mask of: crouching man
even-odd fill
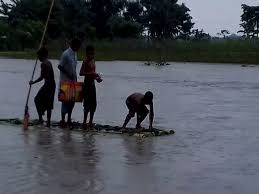
[[[154,113],[153,108],[153,93],[149,91],[144,94],[139,93],[135,93],[129,96],[126,101],[126,104],[129,110],[128,114],[123,125],[123,129],[125,129],[130,120],[137,114],[137,120],[136,129],[141,129],[141,124],[147,116],[149,113],[149,129],[152,130],[153,124]],[[149,111],[148,109],[145,105],[149,106]]]

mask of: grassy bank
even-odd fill
[[[161,61],[159,60],[168,61],[193,62],[223,63],[257,64],[259,64],[259,41],[249,40],[224,40],[202,41],[168,41],[148,43],[147,41],[141,40],[119,40],[115,41],[101,41],[93,43],[96,48],[96,56],[97,60],[106,61],[116,60],[139,61]],[[0,57],[33,59],[35,56],[34,51],[30,50],[22,52],[8,51],[4,52],[0,52]],[[49,43],[50,53],[50,58],[58,59],[61,55],[62,49],[60,45],[65,45],[58,42]],[[79,53],[79,59],[82,59],[83,55],[83,49],[81,49]]]

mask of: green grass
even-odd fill
[[[167,61],[190,62],[226,63],[253,64],[259,64],[259,41],[247,40],[239,40],[195,41],[174,41],[170,40],[168,41],[158,42],[151,44],[143,40],[115,40],[113,41],[102,41],[94,42],[96,49],[96,60],[103,61],[121,60],[134,61],[160,61],[161,59]],[[35,51],[30,50],[21,52],[12,51],[0,52],[0,57],[31,59],[35,58]],[[62,52],[62,49],[57,42],[48,44],[50,52],[50,58],[59,59]],[[83,49],[81,49],[78,55],[81,60],[84,55]]]

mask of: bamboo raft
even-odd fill
[[[148,129],[137,130],[132,128],[128,128],[125,130],[121,131],[121,127],[117,126],[106,125],[96,124],[94,125],[93,129],[85,130],[81,128],[82,124],[78,122],[73,122],[71,127],[66,129],[73,131],[98,133],[107,134],[113,134],[126,135],[140,137],[150,137],[167,136],[175,134],[174,130],[159,129],[153,128],[152,130]],[[9,125],[22,126],[22,120],[18,119],[0,119],[0,125]],[[42,128],[43,126],[44,125],[39,125],[37,120],[34,120],[30,121],[29,126],[33,128]],[[59,122],[52,122],[51,125],[51,129],[61,129],[59,125]]]

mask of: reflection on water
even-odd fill
[[[27,151],[26,161],[19,166],[20,169],[24,169],[22,173],[18,172],[12,176],[12,183],[17,184],[17,192],[25,188],[19,186],[21,179],[16,177],[24,176],[28,181],[26,188],[23,192],[30,193],[34,193],[33,190],[37,193],[55,192],[60,193],[69,193],[73,192],[78,193],[84,192],[97,193],[104,189],[103,182],[100,176],[97,168],[100,157],[95,145],[95,138],[93,135],[83,134],[73,134],[69,131],[61,131],[57,132],[38,128],[37,131],[24,136],[25,142],[30,142],[31,149]]]
[[[158,193],[169,194],[173,193],[182,194],[190,193],[195,194],[205,193],[216,194],[234,193],[238,194],[249,193],[256,194],[259,188],[258,184],[259,176],[259,134],[258,130],[259,94],[259,68],[242,68],[236,65],[174,64],[163,68],[148,67],[136,62],[97,62],[97,70],[103,73],[104,80],[103,84],[97,84],[98,106],[95,121],[102,124],[120,125],[123,121],[126,114],[125,99],[129,94],[136,91],[141,92],[152,90],[155,95],[155,126],[176,130],[176,135],[167,137],[141,139],[134,137],[81,133],[62,130],[49,130],[41,128],[35,128],[23,134],[20,129],[10,126],[0,126],[0,185],[1,193],[15,194],[76,193],[129,194]],[[33,61],[0,59],[0,118],[7,118],[22,117],[25,99]],[[82,104],[77,104],[72,117],[76,120],[82,120],[83,115]],[[53,118],[56,121],[60,120],[60,105],[56,97]],[[30,103],[30,110],[31,118],[36,118],[36,111],[31,98]],[[53,61],[57,82],[58,80],[57,61]],[[33,86],[32,98],[36,93],[41,84]],[[134,126],[134,119],[129,125]]]
[[[153,143],[153,139],[144,139],[140,138],[138,139],[134,139],[126,137],[124,137],[123,140],[123,145],[126,151],[125,156],[124,156],[128,165],[141,164],[145,164],[147,165],[151,163],[152,162],[153,154],[154,156],[153,149],[152,145]]]
[[[126,167],[127,170],[125,172],[126,175],[125,182],[127,182],[134,185],[139,185],[139,187],[128,188],[128,192],[135,193],[151,193],[156,191],[156,187],[158,186],[159,182],[157,182],[157,180],[156,169],[152,167],[153,158],[155,155],[153,147],[153,139],[139,139],[123,138],[123,144],[125,151],[124,159],[125,157],[125,164],[130,167],[128,168]],[[135,166],[137,168],[133,171],[131,168],[131,166]]]

